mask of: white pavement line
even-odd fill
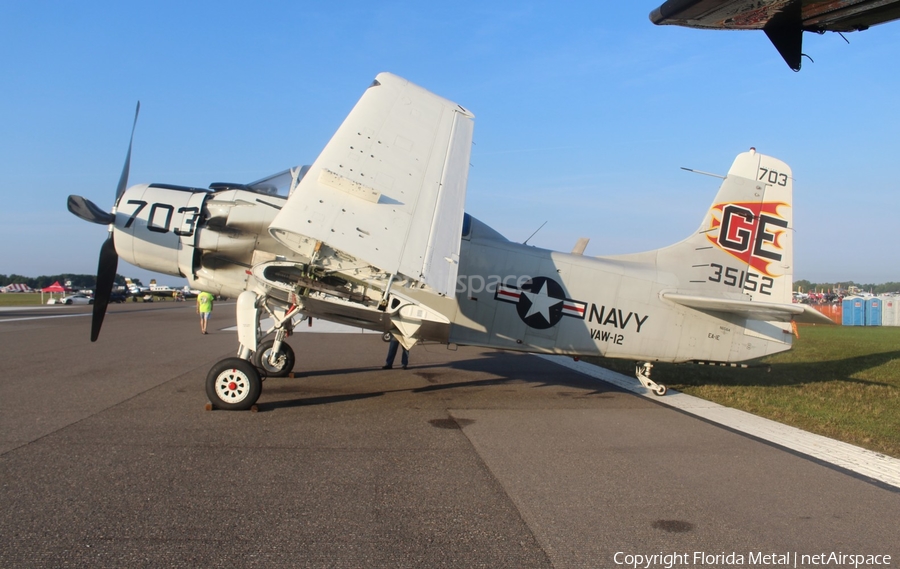
[[[626,390],[715,423],[775,444],[895,487],[900,488],[900,460],[846,443],[808,432],[739,410],[727,407],[679,392],[670,389],[666,396],[658,397],[639,384],[637,380],[598,366],[564,356],[539,355],[539,357],[594,378],[617,386]]]
[[[381,332],[374,331],[361,328],[348,326],[331,322],[326,320],[315,318],[311,327],[305,321],[295,325],[294,333],[301,333],[305,332],[316,333],[352,333],[381,334]],[[263,333],[274,325],[274,320],[270,318],[260,319],[260,327]],[[223,328],[222,331],[236,331],[238,326],[230,326],[232,327]]]
[[[24,317],[14,318],[8,318],[4,319],[0,318],[0,324],[8,322],[27,321],[32,320],[45,319],[64,318],[86,316],[91,316],[91,313],[80,313],[78,314],[55,315],[47,316]]]

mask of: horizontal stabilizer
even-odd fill
[[[722,312],[736,314],[753,320],[787,322],[793,321],[799,323],[822,324],[835,324],[832,320],[810,306],[801,304],[782,304],[688,295],[673,293],[663,293],[662,297],[678,304],[703,311]]]

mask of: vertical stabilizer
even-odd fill
[[[792,172],[784,162],[751,150],[737,156],[697,232],[686,240],[658,252],[658,266],[675,274],[678,279],[678,292],[782,304],[791,302],[793,263]]]

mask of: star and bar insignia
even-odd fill
[[[567,298],[561,285],[554,280],[547,277],[534,277],[519,288],[511,285],[499,284],[495,293],[495,300],[515,304],[518,315],[523,322],[530,327],[538,329],[545,329],[554,326],[565,316],[584,319],[587,305],[586,303]]]

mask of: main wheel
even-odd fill
[[[206,378],[206,391],[210,401],[215,408],[226,410],[248,410],[255,404],[261,393],[262,384],[259,372],[250,362],[233,356],[220,361],[211,368]]]
[[[253,364],[257,367],[266,371],[267,376],[276,377],[286,377],[293,369],[295,362],[295,355],[293,350],[290,345],[282,341],[280,349],[274,358],[275,364],[270,362],[270,357],[274,343],[274,338],[263,341],[259,346],[257,350],[252,357]]]

